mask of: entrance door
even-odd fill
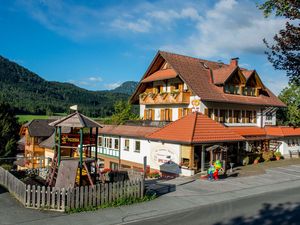
[[[201,163],[202,159],[201,161],[202,153],[201,155],[202,150],[202,146],[200,145],[198,146],[194,146],[194,160],[196,169],[196,173],[197,172],[201,171]],[[209,166],[210,160],[210,152],[209,152],[205,150],[205,157],[204,162],[205,162],[204,167],[206,170]]]

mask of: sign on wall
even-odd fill
[[[191,98],[190,96],[190,106],[188,107],[192,108],[192,111],[195,112],[201,112],[200,109],[201,111],[200,107],[201,103],[200,97],[196,96],[192,96]]]
[[[179,160],[179,154],[178,150],[173,147],[172,145],[162,144],[156,144],[158,145],[152,147],[150,158],[150,163],[151,167],[157,168],[161,171],[178,174],[180,173]]]

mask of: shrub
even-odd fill
[[[245,158],[244,156],[242,163],[244,166],[249,164],[249,158],[247,155]]]
[[[273,152],[271,151],[264,151],[262,155],[262,158],[265,159],[263,160],[267,162],[271,160],[274,156]]]
[[[153,171],[155,172],[150,172],[147,176],[150,178],[160,178],[160,173],[157,171]]]

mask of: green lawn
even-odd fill
[[[17,116],[19,123],[23,124],[24,123],[30,121],[34,119],[47,119],[50,117],[46,115],[17,115]]]

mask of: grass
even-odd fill
[[[51,116],[45,115],[17,115],[16,117],[18,118],[18,122],[22,124],[23,124],[34,119],[47,119]],[[58,116],[62,117],[68,115],[65,113],[54,113],[53,116]]]
[[[146,195],[142,198],[132,198],[134,197],[122,198],[117,200],[111,203],[107,203],[99,206],[93,206],[82,208],[71,209],[66,211],[68,213],[74,213],[86,211],[94,211],[100,209],[112,207],[117,207],[127,205],[132,205],[132,204],[144,202],[152,200],[156,198],[157,197],[154,193],[154,195]]]
[[[17,116],[19,123],[23,124],[24,123],[30,121],[34,119],[47,119],[50,117],[46,115],[17,115]]]

